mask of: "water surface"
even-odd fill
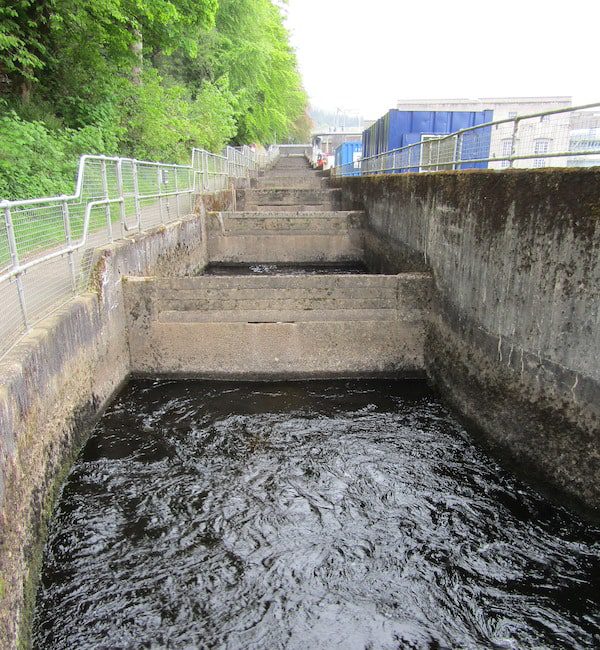
[[[304,264],[266,263],[230,264],[211,263],[202,271],[202,275],[232,276],[247,275],[313,275],[346,274],[356,275],[368,273],[367,267],[360,262],[342,263],[324,263],[317,262]]]
[[[36,649],[136,648],[315,649],[478,648],[588,648],[600,645],[599,530],[549,502],[514,478],[483,453],[423,383],[392,381],[293,382],[264,384],[150,380],[131,382],[103,417],[68,478],[50,529],[35,622]]]

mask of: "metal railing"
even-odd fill
[[[600,102],[580,106],[524,115],[494,121],[463,129],[447,135],[422,134],[419,142],[371,156],[363,156],[362,160],[334,167],[332,176],[349,176],[481,168],[488,169],[596,166],[600,164]]]
[[[85,155],[80,158],[74,194],[42,198],[0,201],[0,303],[4,307],[0,323],[0,359],[28,331],[38,322],[88,286],[94,249],[119,237],[173,221],[193,212],[195,193],[226,189],[234,178],[247,177],[261,166],[269,164],[277,157],[277,147],[272,147],[264,154],[257,155],[247,147],[234,160],[229,158],[229,147],[224,156],[197,149],[192,150],[192,165],[178,165],[96,155]]]

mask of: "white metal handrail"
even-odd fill
[[[459,130],[446,135],[426,134],[429,139],[373,155],[363,157],[357,169],[356,161],[335,167],[332,172],[333,176],[367,175],[408,171],[434,171],[467,168],[472,165],[486,163],[501,164],[501,168],[514,168],[518,162],[535,161],[534,167],[544,166],[536,161],[566,158],[569,166],[577,166],[577,159],[594,156],[592,163],[600,165],[600,138],[597,147],[579,149],[572,145],[569,135],[577,130],[571,125],[571,115],[591,109],[600,109],[600,103],[592,103],[578,106],[528,114],[489,122]],[[536,142],[551,141],[559,143],[556,150],[536,148]],[[494,151],[499,142],[509,144],[509,151]],[[524,134],[524,127],[530,132]],[[504,125],[510,128],[501,130]],[[600,114],[597,119],[600,126]]]
[[[180,165],[101,155],[84,155],[80,157],[74,193],[69,195],[0,201],[0,300],[4,308],[0,326],[0,358],[11,348],[21,335],[79,291],[85,290],[90,273],[93,247],[114,241],[113,227],[120,227],[121,235],[175,220],[193,211],[195,193],[226,189],[234,179],[244,178],[277,158],[278,147],[270,147],[265,154],[257,154],[247,146],[240,150],[227,147],[226,156],[194,148],[191,165]],[[98,210],[105,213],[99,218]]]

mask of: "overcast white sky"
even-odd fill
[[[364,118],[376,118],[394,106],[398,99],[551,95],[572,95],[576,103],[600,101],[600,50],[598,38],[600,23],[600,0],[501,0],[496,2],[465,0],[288,0],[288,24],[306,89],[315,107],[359,112]]]

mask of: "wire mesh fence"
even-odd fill
[[[333,176],[347,176],[470,169],[540,168],[547,167],[586,167],[600,165],[600,102],[587,105],[513,117],[460,130],[450,134],[421,134],[418,142],[333,168]]]
[[[277,147],[271,147],[265,154],[257,155],[248,147],[239,150],[228,147],[224,156],[197,149],[192,150],[192,165],[174,165],[123,158],[89,155],[81,156],[74,195],[0,202],[0,303],[4,307],[0,325],[0,358],[37,322],[62,305],[73,296],[87,289],[95,248],[127,235],[176,220],[193,212],[196,193],[227,189],[232,179],[243,177],[276,159]]]

